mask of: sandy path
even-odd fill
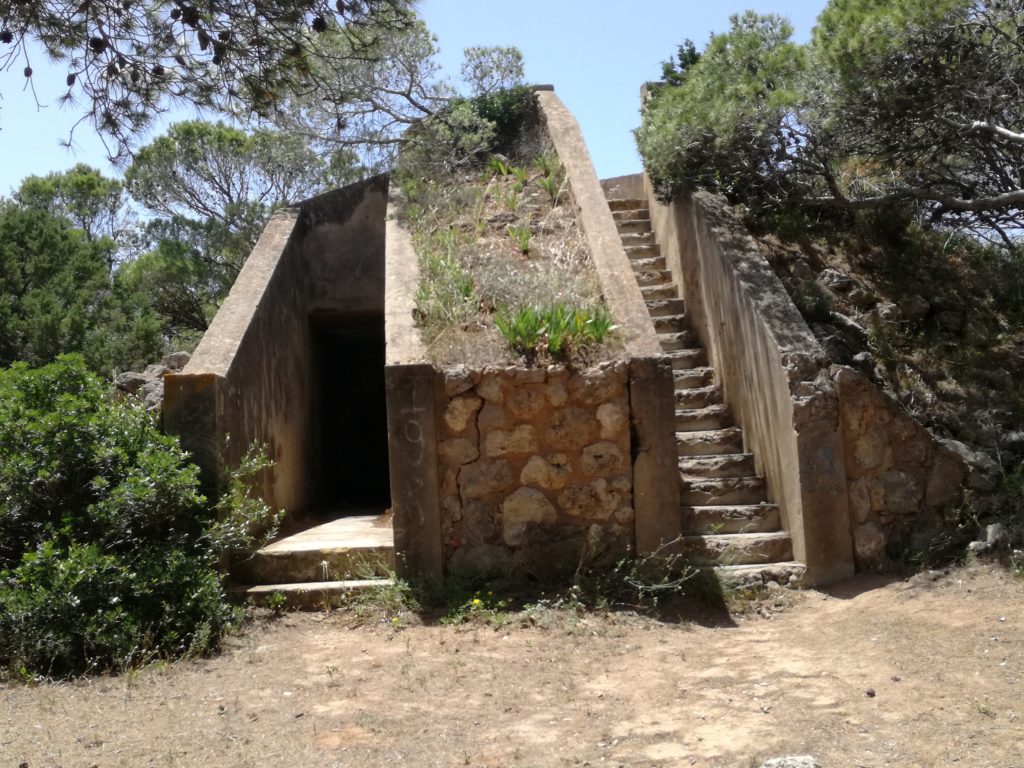
[[[497,630],[480,626],[350,627],[345,616],[295,615],[234,640],[231,649],[218,659],[148,669],[134,675],[56,686],[0,688],[0,768],[55,766],[577,766],[756,766],[767,756],[813,753],[826,766],[954,766],[1024,768],[1024,583],[998,571],[974,567],[933,581],[925,576],[897,583],[863,577],[830,595],[809,590],[770,619],[753,616],[724,628],[663,624],[636,617],[541,615],[541,627],[517,620]]]

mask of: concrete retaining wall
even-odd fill
[[[314,356],[309,318],[313,312],[324,311],[362,314],[383,312],[383,244],[387,178],[378,177],[313,199],[273,215],[216,317],[183,372],[165,378],[164,424],[167,431],[178,436],[201,468],[205,487],[212,491],[254,440],[264,444],[275,466],[266,474],[263,495],[269,504],[292,511],[302,511],[315,502],[314,472]]]

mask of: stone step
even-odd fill
[[[668,280],[671,280],[671,274],[667,269],[666,263],[664,258],[660,256],[651,256],[653,257],[635,258],[631,259],[632,268],[635,276],[637,276],[639,284],[639,273],[655,271],[665,272]]]
[[[677,389],[708,386],[714,382],[714,375],[713,368],[705,366],[700,366],[692,368],[679,368],[673,370],[674,384]]]
[[[650,231],[644,232],[622,232],[620,229],[620,235],[623,246],[627,250],[638,247],[656,245],[655,237],[654,233]]]
[[[725,429],[702,431],[694,431],[676,432],[677,453],[681,457],[705,456],[743,453],[743,447],[742,430],[737,427],[730,427]]]
[[[719,565],[723,566],[776,563],[792,561],[792,546],[789,534],[784,531],[763,533],[740,533],[684,536],[680,537],[675,551],[695,565]]]
[[[705,350],[699,349],[685,349],[666,352],[666,356],[671,360],[673,370],[688,369],[706,366],[707,358]]]
[[[677,388],[675,392],[675,401],[678,409],[699,409],[722,403],[722,389],[716,385],[704,386],[706,387]]]
[[[762,588],[769,582],[774,582],[781,585],[799,586],[804,578],[806,567],[803,563],[792,561],[755,565],[740,565],[718,566],[712,570],[721,587],[729,590]]]
[[[361,579],[388,575],[393,572],[395,559],[392,527],[380,516],[367,515],[341,518],[281,539],[260,549],[250,557],[233,561],[230,568],[232,578],[236,583],[263,584],[336,581],[354,578]]]
[[[650,220],[649,209],[645,203],[643,208],[632,208],[620,210],[612,209],[612,215],[616,223],[632,220]]]
[[[646,218],[623,218],[616,216],[615,221],[619,233],[623,235],[633,233],[644,233],[652,231],[650,219]],[[637,212],[627,212],[632,214]]]
[[[658,317],[674,315],[686,315],[685,302],[682,298],[674,297],[662,299],[650,299],[645,302],[651,317]]]
[[[778,532],[781,527],[779,510],[777,506],[772,504],[758,504],[756,505],[717,505],[681,507],[682,530],[685,535],[711,535],[745,533],[761,533]]]
[[[683,478],[680,499],[682,505],[692,507],[713,507],[737,505],[760,505],[766,502],[766,489],[764,479],[756,476],[742,477],[707,478]]]
[[[648,210],[648,205],[646,200],[638,199],[614,199],[608,201],[609,209],[614,212],[620,211],[643,210]]]
[[[689,319],[685,314],[681,315],[668,315],[651,318],[657,333],[678,333],[689,329],[690,326]]]
[[[623,244],[624,250],[631,261],[635,263],[642,260],[661,256],[660,247],[657,243],[652,242],[648,244]]]
[[[690,456],[679,459],[679,469],[682,479],[705,478],[749,477],[755,475],[755,463],[753,454],[736,453],[702,456]]]
[[[324,610],[337,607],[355,594],[388,588],[394,584],[393,578],[338,580],[333,581],[268,584],[235,587],[229,592],[233,599],[256,605],[276,607],[291,610]],[[273,598],[276,593],[281,598]]]
[[[675,412],[676,432],[699,431],[718,430],[733,426],[733,422],[730,409],[725,403],[719,403],[702,408],[692,409],[680,409]]]
[[[641,287],[641,293],[646,301],[661,299],[678,298],[678,290],[677,285],[673,282]]]
[[[663,350],[667,352],[678,351],[684,349],[698,348],[700,345],[697,335],[692,331],[688,330],[678,332],[658,334],[658,338]]]
[[[670,271],[664,268],[640,269],[634,264],[633,269],[638,284],[641,288],[660,285],[668,284],[672,282],[672,275]]]

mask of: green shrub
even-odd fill
[[[544,307],[525,306],[514,311],[504,310],[497,313],[494,320],[496,326],[512,349],[532,360],[539,353],[546,353],[556,360],[568,358],[574,349],[590,344],[600,344],[615,329],[610,312],[605,304],[597,303],[589,307],[575,308],[559,303]]]
[[[233,612],[224,603],[214,550],[207,532],[214,514],[198,490],[198,472],[173,438],[161,435],[152,416],[136,405],[111,401],[102,382],[88,372],[78,356],[65,356],[37,370],[20,363],[0,372],[0,666],[35,674],[59,676],[99,670],[122,669],[155,656],[170,657],[206,651],[215,646],[232,619]]]

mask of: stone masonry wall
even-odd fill
[[[624,552],[631,543],[634,516],[627,363],[619,361],[571,372],[563,366],[470,370],[461,367],[446,370],[437,412],[438,450],[442,535],[447,570],[451,573],[468,572],[481,575],[550,578],[574,570],[582,556],[598,559]]]
[[[851,523],[856,561],[860,569],[883,567],[890,559],[914,551],[925,551],[946,529],[948,516],[963,499],[963,483],[967,475],[967,466],[957,454],[943,445],[922,426],[905,413],[900,406],[862,375],[845,366],[833,366],[832,377],[840,398]]]

